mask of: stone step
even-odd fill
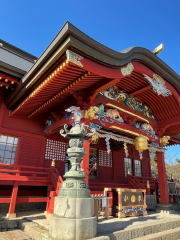
[[[165,231],[161,232],[147,235],[139,238],[135,238],[134,240],[178,240],[180,237],[180,228],[174,228],[176,229],[172,229]]]
[[[30,235],[33,240],[44,240],[45,237],[48,233],[48,231],[43,228],[39,228],[41,227],[37,224],[23,219],[21,220],[19,220],[19,225],[18,227],[27,234]]]
[[[22,232],[24,231],[18,230],[11,230],[13,231],[0,232],[0,240],[33,240],[33,238],[28,235],[29,234]]]

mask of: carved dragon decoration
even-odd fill
[[[148,117],[154,119],[154,117],[151,113],[149,106],[148,106],[135,98],[136,97],[131,96],[126,92],[123,90],[119,90],[116,86],[112,86],[108,88],[100,93],[101,95],[105,96],[105,97],[115,101],[123,103],[126,106],[138,112],[139,112]],[[97,97],[98,99],[98,94]]]

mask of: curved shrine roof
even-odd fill
[[[74,103],[73,97],[80,99],[74,93],[78,91],[81,92],[81,102],[86,97],[104,90],[110,85],[115,85],[121,89],[127,91],[130,95],[134,94],[137,98],[141,100],[150,107],[157,121],[165,121],[172,118],[175,124],[166,129],[167,133],[179,134],[180,130],[180,119],[178,125],[176,117],[180,116],[179,100],[180,88],[180,77],[166,64],[158,57],[150,51],[144,48],[138,47],[131,47],[119,52],[113,50],[101,44],[88,36],[75,27],[71,23],[67,22],[30,70],[23,77],[14,91],[10,94],[6,100],[6,104],[15,116],[22,115],[28,117],[38,117],[43,116],[59,106],[64,107],[68,101]],[[152,78],[154,74],[158,75],[164,82],[166,88],[171,90],[172,95],[167,98],[160,96],[155,93],[147,80],[142,74],[145,73]],[[123,75],[122,69],[127,68],[128,64],[132,64],[134,69],[132,73]],[[75,65],[68,57],[68,50],[71,50],[75,57]],[[176,133],[174,127],[176,123],[178,126]],[[80,60],[76,57],[80,55]],[[83,91],[86,91],[84,95]]]

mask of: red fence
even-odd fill
[[[15,208],[16,203],[33,202],[47,202],[46,212],[47,211],[52,213],[53,212],[54,204],[54,197],[58,195],[58,192],[60,188],[63,181],[57,169],[54,167],[47,168],[37,167],[24,166],[18,165],[0,164],[0,184],[3,185],[12,185],[13,183],[13,188],[11,197],[7,198],[0,198],[0,203],[10,203],[9,211],[8,214],[14,214]],[[20,185],[31,186],[47,186],[48,188],[47,197],[17,197],[18,189],[19,184]]]

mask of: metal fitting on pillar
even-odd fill
[[[53,158],[51,164],[52,167],[55,167],[55,160],[57,160]]]

